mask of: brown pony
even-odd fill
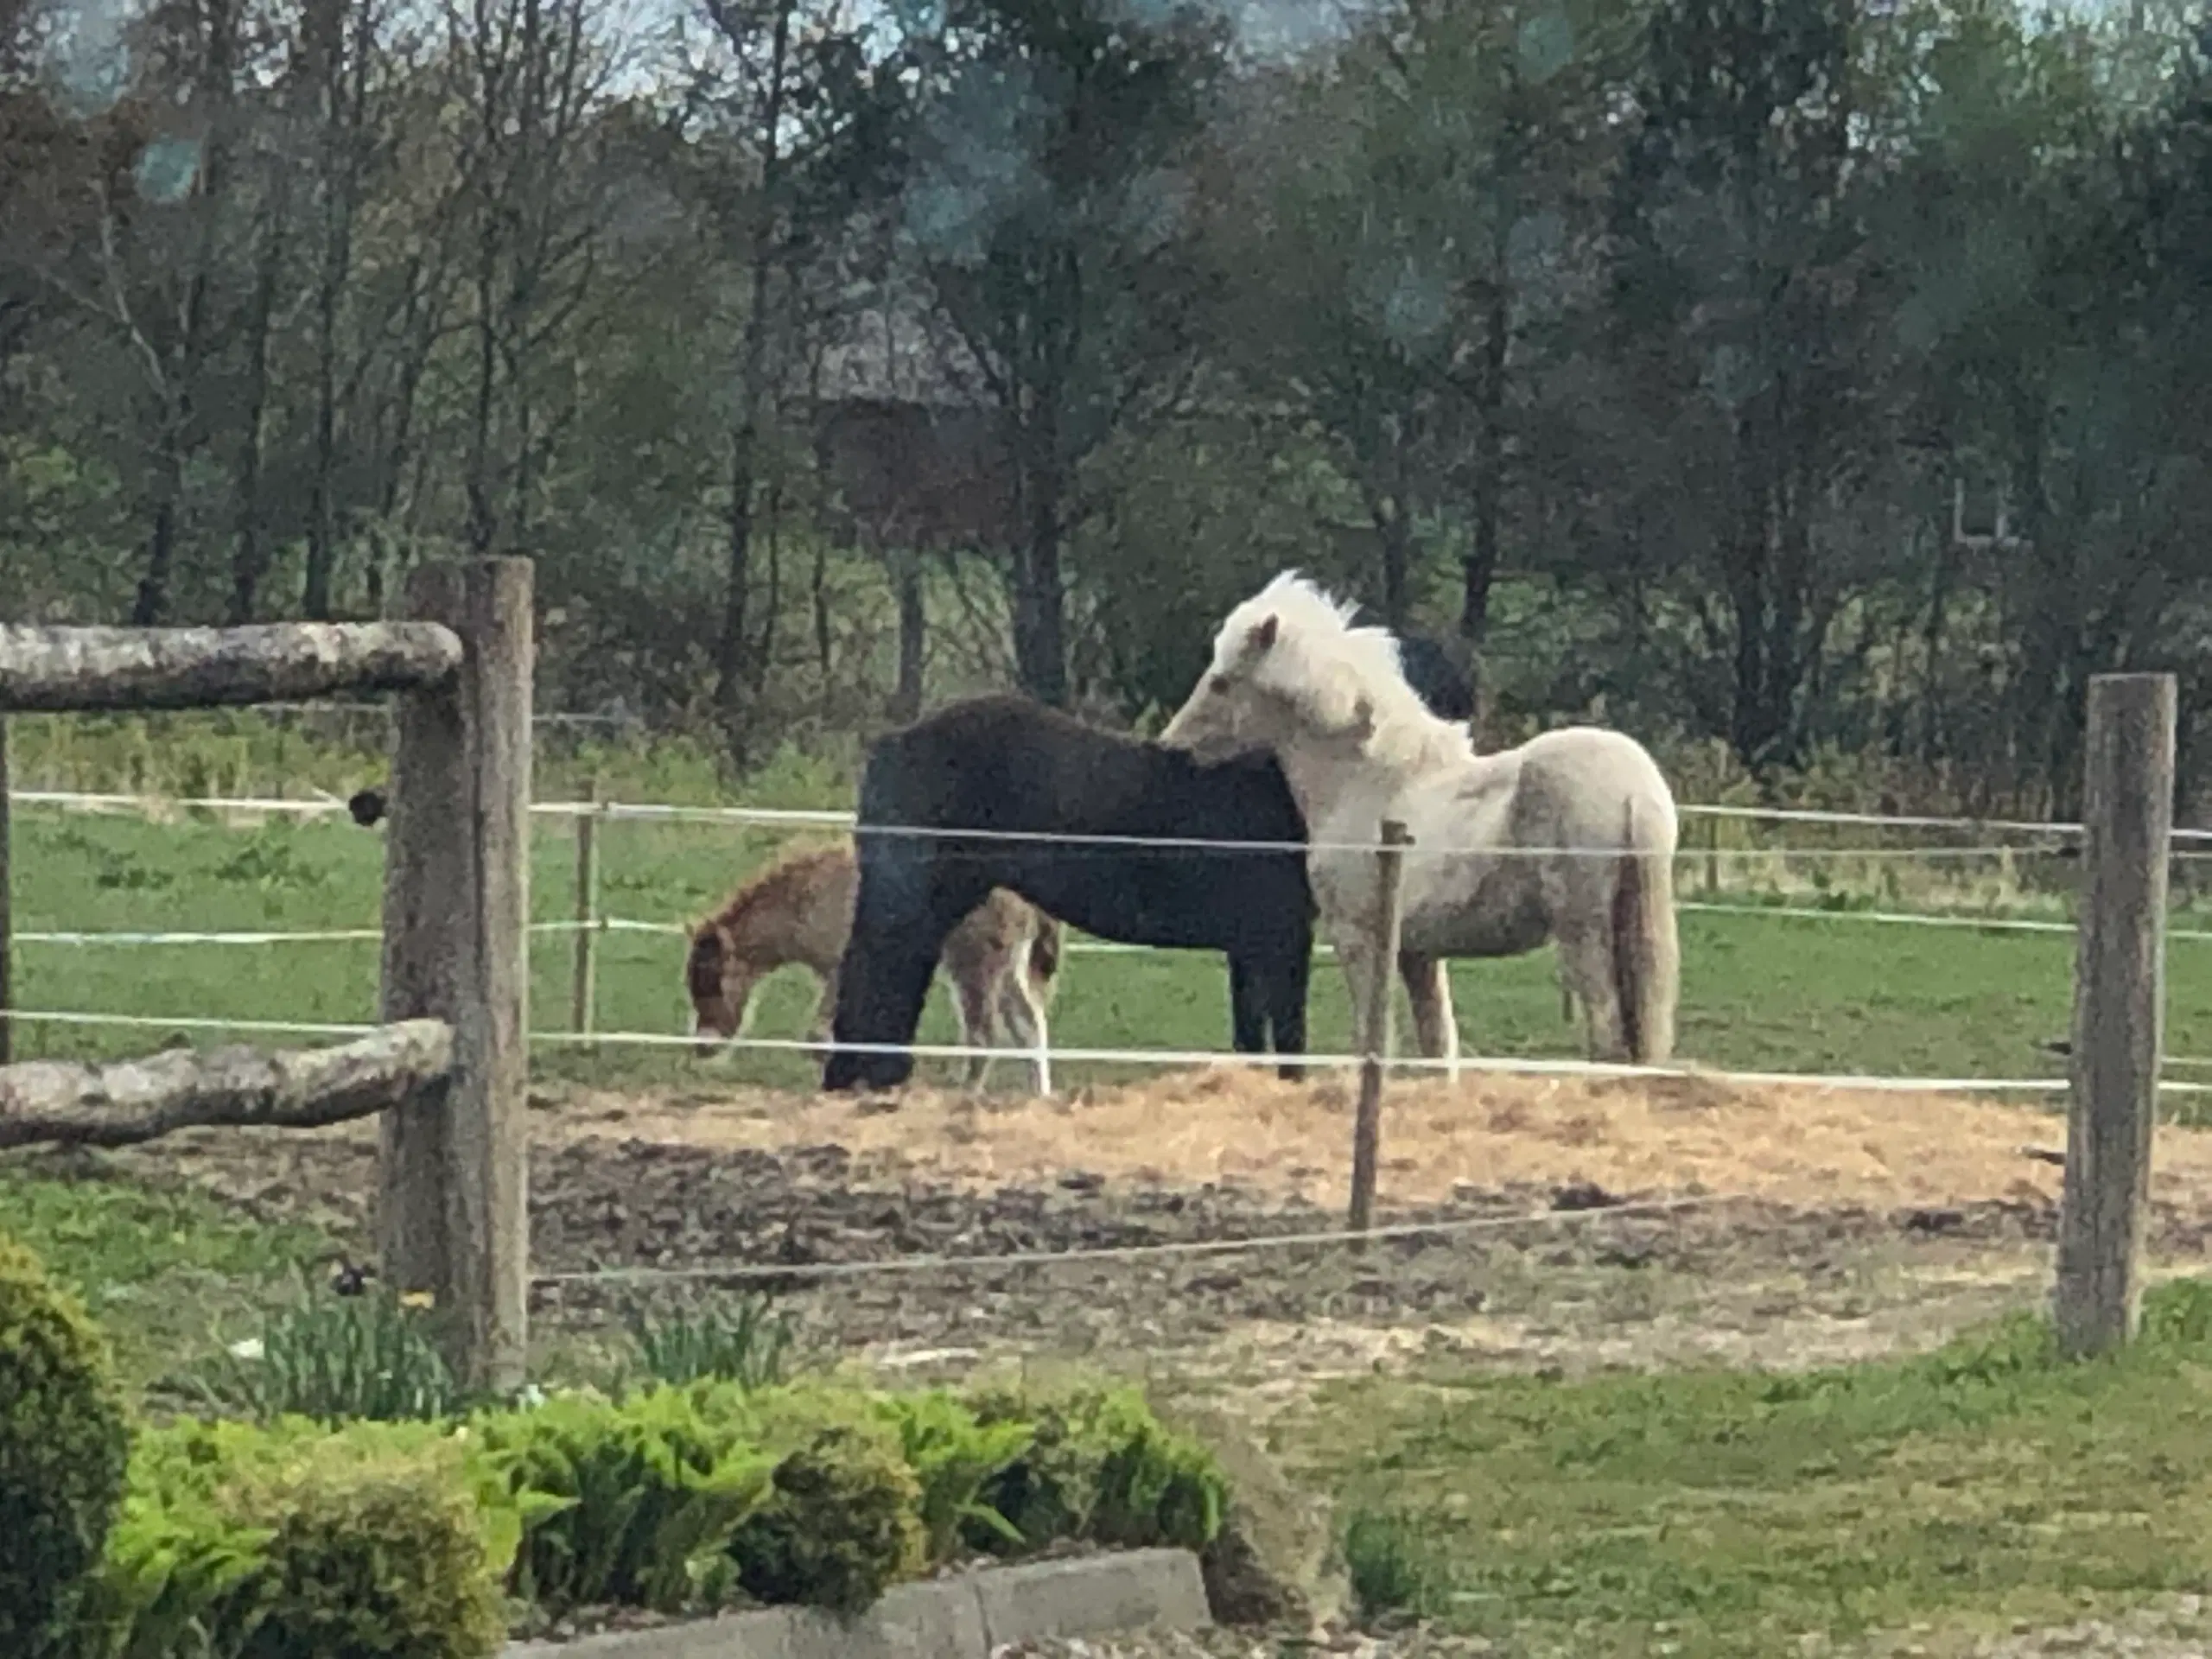
[[[836,999],[838,971],[851,931],[858,881],[855,855],[849,844],[798,852],[741,886],[716,914],[694,928],[686,975],[702,1054],[709,1054],[744,1029],[758,983],[780,967],[798,963],[813,970],[822,986],[810,1040],[826,1040]],[[951,986],[963,1046],[988,1046],[1000,1032],[1030,1053],[1038,1094],[1051,1094],[1046,1010],[1055,988],[1063,942],[1063,925],[1007,889],[995,888],[946,936],[939,964]],[[966,1085],[980,1086],[992,1062],[980,1055],[966,1062]]]

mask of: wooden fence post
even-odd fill
[[[428,1290],[436,1297],[458,1371],[470,1385],[505,1391],[524,1381],[527,1338],[527,1052],[529,810],[531,784],[532,568],[526,559],[419,566],[410,574],[404,602],[410,619],[445,623],[463,640],[464,661],[451,689],[410,693],[401,701],[390,791],[382,1000],[387,1021],[432,1015],[454,1027],[455,1068],[448,1088],[384,1116],[378,1238],[385,1281],[397,1291]]]
[[[2140,1267],[2157,1102],[2164,997],[2164,974],[2175,763],[2177,688],[2171,674],[2093,676],[2088,689],[2083,812],[2082,871],[2070,1065],[2070,1103],[2056,1288],[2056,1323],[2062,1351],[2076,1357],[2107,1351],[2132,1339],[2139,1313]]]
[[[1374,931],[1380,960],[1364,1007],[1357,1011],[1361,1020],[1362,1064],[1357,1109],[1349,1229],[1363,1234],[1371,1224],[1379,1157],[1380,1111],[1384,1065],[1393,1048],[1392,1020],[1401,931],[1401,891],[1405,847],[1412,841],[1404,823],[1387,820],[1381,824],[1381,846],[1377,852],[1377,894]]]
[[[1719,887],[1719,848],[1720,821],[1717,815],[1708,815],[1707,819],[1704,892],[1707,898],[1710,899],[1716,895]]]
[[[595,959],[600,929],[598,832],[601,789],[594,779],[581,798],[588,808],[575,815],[575,934],[573,963],[571,1030],[587,1034],[593,1029],[595,1007]]]
[[[0,713],[0,1066],[12,1062],[12,905],[10,782],[8,717]]]

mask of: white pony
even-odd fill
[[[1402,867],[1401,960],[1421,1053],[1458,1064],[1458,1040],[1444,959],[1516,956],[1557,939],[1562,985],[1581,1003],[1592,1058],[1657,1064],[1672,1054],[1680,957],[1670,878],[1678,828],[1671,791],[1649,752],[1624,734],[1589,726],[1552,730],[1512,750],[1478,757],[1467,728],[1432,715],[1402,676],[1396,639],[1382,629],[1352,626],[1351,608],[1289,571],[1230,612],[1216,638],[1212,664],[1159,740],[1207,760],[1263,750],[1278,759],[1307,823],[1309,874],[1322,922],[1344,966],[1359,1023],[1374,974],[1389,972],[1373,946],[1377,861],[1370,851],[1383,819],[1404,822],[1414,842]]]

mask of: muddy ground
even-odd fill
[[[918,1376],[971,1370],[979,1360],[1060,1357],[1109,1363],[1268,1414],[1322,1377],[1384,1367],[1496,1363],[1569,1370],[1694,1359],[1780,1365],[1827,1363],[1929,1344],[1971,1320],[2037,1301],[2047,1289],[2064,1124],[2034,1109],[1954,1101],[1676,1092],[1494,1079],[1452,1094],[1440,1083],[1394,1094],[1378,1221],[1452,1224],[1437,1235],[1389,1239],[1358,1255],[1333,1243],[1177,1255],[1173,1246],[1329,1231],[1341,1225],[1347,1103],[1322,1089],[1202,1076],[1046,1103],[914,1093],[898,1106],[733,1090],[649,1100],[582,1090],[536,1096],[531,1183],[538,1331],[547,1342],[593,1338],[642,1302],[677,1300],[722,1282],[776,1290],[819,1348]],[[124,1166],[191,1180],[267,1216],[312,1219],[365,1254],[374,1137],[353,1126],[316,1134],[193,1133],[118,1159]],[[2212,1136],[2176,1130],[2162,1141],[2152,1257],[2183,1268],[2212,1257]],[[1122,1249],[1131,1256],[836,1275],[845,1263]],[[658,1277],[735,1268],[730,1279]]]

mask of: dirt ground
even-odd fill
[[[915,1381],[965,1375],[990,1362],[1089,1361],[1147,1379],[1164,1398],[1264,1435],[1268,1421],[1328,1376],[1494,1364],[1560,1371],[1707,1361],[1800,1367],[1929,1346],[1966,1325],[2046,1296],[2064,1146],[2063,1118],[2039,1108],[1948,1096],[1518,1077],[1394,1083],[1386,1101],[1378,1222],[1452,1226],[1353,1251],[1318,1242],[1217,1252],[1185,1246],[1337,1230],[1349,1180],[1351,1104],[1341,1084],[1292,1085],[1222,1067],[1039,1103],[1012,1094],[978,1099],[914,1090],[890,1103],[727,1088],[647,1097],[576,1088],[534,1095],[531,1209],[538,1338],[591,1349],[642,1300],[687,1297],[714,1281],[658,1274],[733,1267],[780,1293],[815,1350]],[[365,1255],[375,1160],[371,1126],[308,1133],[193,1132],[112,1160],[121,1168],[203,1185],[266,1217],[312,1219]],[[2202,1270],[2212,1254],[2212,1131],[2164,1130],[2153,1182],[2153,1270]],[[1955,1649],[1991,1655],[2196,1653],[2212,1644],[2211,1618],[2196,1605]],[[1036,1655],[1147,1659],[1317,1650],[1227,1630],[1209,1637],[1038,1647]],[[1434,1659],[1493,1650],[1475,1640],[1420,1632],[1343,1636],[1319,1650]],[[861,1273],[855,1267],[919,1256],[987,1259]],[[1071,1251],[1135,1251],[1043,1263],[1014,1257]],[[1936,1651],[1909,1635],[1866,1655]]]
[[[1704,1359],[1789,1365],[1844,1360],[1935,1342],[1961,1324],[2042,1296],[2061,1176],[2063,1119],[2032,1107],[1893,1093],[1744,1089],[1722,1084],[1500,1077],[1393,1084],[1386,1109],[1379,1221],[1454,1223],[1453,1229],[1351,1251],[1333,1243],[1179,1254],[1190,1243],[1335,1230],[1348,1184],[1351,1103],[1340,1084],[1295,1085],[1221,1068],[1043,1102],[911,1091],[892,1103],[734,1089],[647,1098],[583,1089],[534,1096],[533,1234],[540,1329],[556,1338],[607,1331],[639,1300],[696,1294],[702,1281],[656,1281],[654,1271],[735,1267],[779,1293],[823,1348],[915,1377],[965,1371],[983,1359],[1066,1357],[1109,1363],[1268,1414],[1322,1377],[1387,1367],[1478,1362],[1566,1369]],[[365,1244],[374,1136],[361,1124],[310,1135],[198,1132],[119,1160],[186,1178],[268,1214],[308,1217]],[[2154,1258],[2183,1267],[2212,1255],[2212,1134],[2176,1128],[2162,1136],[2154,1191]],[[994,1258],[909,1271],[814,1277],[806,1268],[921,1255]],[[996,1257],[1136,1248],[1138,1255],[1027,1264]]]

